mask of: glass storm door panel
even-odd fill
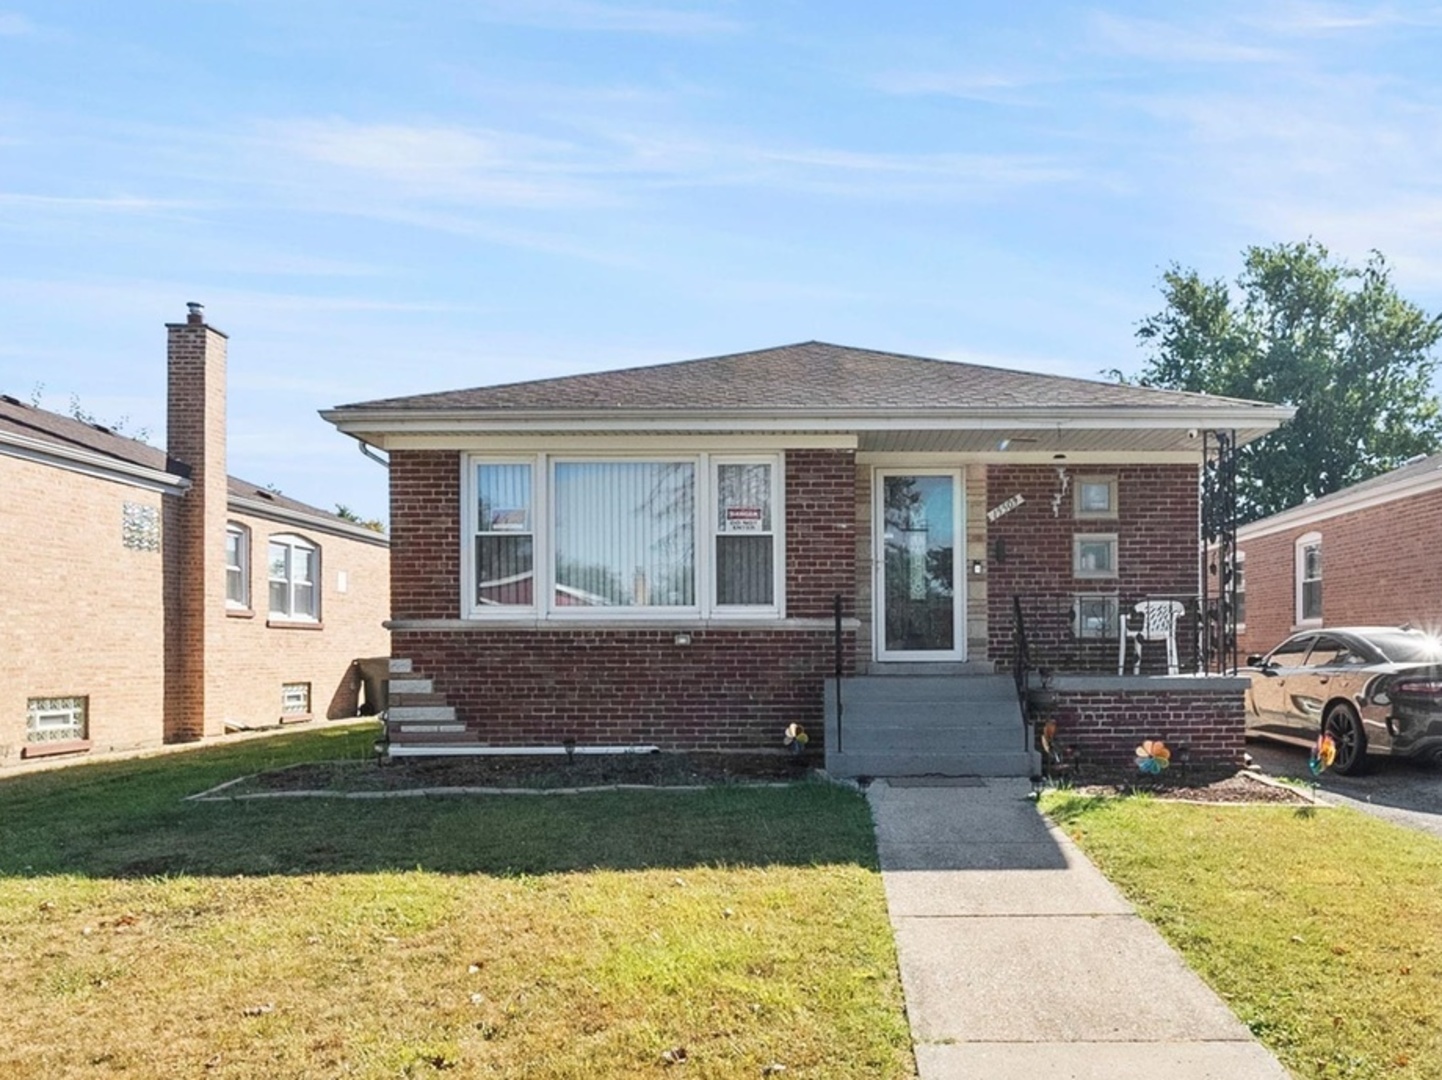
[[[877,573],[877,658],[884,660],[959,660],[963,658],[962,616],[965,585],[958,570],[962,529],[960,475],[957,471],[889,472],[877,473],[875,512]]]

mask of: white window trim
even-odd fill
[[[226,609],[247,611],[252,609],[252,586],[250,569],[251,563],[252,532],[250,528],[237,522],[228,522],[227,527],[227,542],[232,535],[240,538],[238,566],[232,566],[228,560],[228,551],[226,567],[227,588]],[[232,569],[238,569],[240,577],[242,600],[238,601],[230,599],[228,586],[229,574]]]
[[[783,454],[745,454],[680,452],[506,455],[475,453],[461,455],[461,614],[464,619],[482,621],[533,619],[555,622],[633,621],[639,623],[684,620],[782,620],[785,610],[785,575],[786,559],[785,460]],[[697,604],[687,606],[565,606],[554,604],[554,466],[574,462],[632,463],[637,462],[685,462],[694,464],[696,518],[693,524],[693,563]],[[772,466],[773,605],[764,606],[720,605],[715,602],[714,555],[717,535],[716,470],[719,465],[763,463]],[[476,468],[480,465],[529,465],[532,470],[532,499],[533,601],[531,605],[481,606],[475,599],[475,539],[478,534]]]
[[[1073,482],[1074,498],[1073,509],[1074,517],[1079,520],[1114,520],[1119,517],[1118,506],[1118,490],[1117,477],[1112,475],[1078,475]],[[1103,511],[1084,510],[1082,504],[1082,489],[1084,485],[1106,485],[1109,490],[1109,508]]]
[[[1073,577],[1078,579],[1099,580],[1115,579],[1119,577],[1119,548],[1118,533],[1088,533],[1073,535]],[[1111,548],[1111,568],[1104,570],[1084,570],[1081,566],[1081,548],[1084,543],[1108,543]]]
[[[269,618],[274,621],[295,623],[320,622],[323,602],[322,587],[324,572],[321,546],[299,535],[293,534],[276,534],[267,537],[267,576],[266,599]],[[293,550],[308,550],[314,553],[313,579],[308,583],[313,587],[314,611],[309,613],[294,612],[294,599],[295,579],[293,575],[294,560],[290,560],[291,576],[286,579],[291,612],[278,612],[270,608],[270,585],[274,579],[270,578],[270,560],[269,549],[272,544],[287,546]]]
[[[1320,550],[1323,540],[1321,532],[1313,531],[1298,537],[1294,543],[1294,629],[1311,628],[1323,626],[1323,616],[1307,618],[1303,616],[1303,592],[1305,565],[1305,549],[1315,546]],[[1324,582],[1324,575],[1316,581]]]
[[[1239,605],[1245,609],[1246,583],[1245,568],[1246,554],[1244,550],[1234,550],[1234,565],[1233,576],[1234,584],[1240,583],[1243,587],[1234,589],[1235,595],[1243,602]],[[1245,631],[1246,627],[1245,619],[1235,622],[1235,629],[1238,633]]]

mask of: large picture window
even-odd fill
[[[740,457],[701,454],[665,459],[583,459],[544,455],[524,460],[471,459],[468,468],[468,532],[473,536],[466,612],[475,618],[530,613],[544,617],[709,615],[779,615],[781,585],[779,460],[774,456]]]
[[[269,609],[271,618],[293,621],[318,621],[320,613],[319,600],[319,548],[303,539],[293,536],[275,536],[270,539],[268,547],[269,579]]]

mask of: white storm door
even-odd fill
[[[964,659],[965,580],[962,557],[964,546],[963,496],[960,470],[887,470],[875,472],[873,518],[875,642],[876,658],[882,661],[956,661]]]

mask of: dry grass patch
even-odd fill
[[[865,804],[853,791],[806,783],[780,788],[528,798],[386,800],[372,803],[179,804],[179,795],[255,769],[244,747],[232,747],[104,770],[0,781],[0,820],[16,826],[0,860],[0,982],[8,1016],[0,1046],[0,1076],[384,1077],[421,1075],[583,1077],[667,1074],[703,1077],[757,1076],[777,1062],[793,1077],[901,1077],[913,1075],[901,993]],[[294,756],[314,755],[317,735],[290,738]],[[667,1067],[662,1052],[682,1049],[687,1064]],[[276,760],[287,756],[282,745],[258,751]]]

